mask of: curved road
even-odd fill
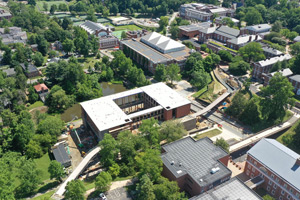
[[[65,192],[65,188],[67,185],[67,183],[77,178],[80,174],[85,168],[86,166],[93,157],[100,151],[100,147],[95,147],[97,148],[92,149],[84,158],[76,168],[69,176],[60,186],[59,188],[53,196],[53,198],[58,199],[62,199]]]

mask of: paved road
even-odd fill
[[[131,200],[130,196],[129,195],[126,190],[126,188],[122,187],[120,188],[119,188],[112,190],[108,191],[106,196],[107,198],[107,200]]]
[[[84,169],[91,159],[100,151],[100,147],[97,147],[95,148],[87,154],[84,158],[76,168],[69,176],[61,185],[54,195],[53,194],[53,198],[60,199],[62,198],[64,193],[65,193],[65,188],[68,182],[69,182],[77,178],[79,175]]]

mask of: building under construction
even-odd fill
[[[183,97],[163,83],[154,84],[131,90],[115,94],[84,102],[80,104],[82,109],[82,117],[85,127],[95,133],[99,141],[102,140],[105,133],[109,133],[116,137],[121,130],[132,130],[138,128],[142,120],[147,119],[152,117],[160,121],[164,121],[176,118],[180,118],[190,114],[191,102]]]

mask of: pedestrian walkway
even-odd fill
[[[100,151],[100,147],[96,147],[88,153],[76,168],[69,176],[61,185],[54,195],[53,194],[53,198],[58,199],[62,199],[65,192],[65,188],[67,185],[67,183],[77,178],[80,174],[85,168],[93,157]]]

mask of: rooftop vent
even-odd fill
[[[299,157],[296,161],[296,165],[300,166],[300,159]]]
[[[203,179],[198,180],[201,182],[203,182]]]
[[[171,161],[171,165],[174,165],[175,162],[173,161]]]
[[[178,174],[182,173],[182,170],[178,170],[177,172]]]
[[[179,164],[180,168],[182,165],[181,161]]]
[[[125,119],[125,122],[129,122],[130,120],[129,119]]]
[[[170,106],[167,106],[166,109],[170,109]]]
[[[214,174],[220,170],[220,168],[218,167],[214,168],[211,169],[211,174]]]

